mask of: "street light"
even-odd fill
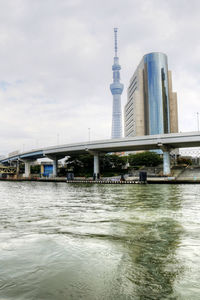
[[[90,128],[88,128],[88,140],[90,143]]]
[[[199,131],[199,112],[197,112],[197,131]]]
[[[57,132],[57,145],[59,145],[59,140],[60,136]]]

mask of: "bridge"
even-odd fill
[[[14,167],[6,166],[0,166],[0,174],[14,174],[15,172],[15,168]]]
[[[34,149],[30,151],[16,154],[12,155],[0,160],[0,163],[5,164],[14,161],[23,161],[25,164],[25,177],[30,177],[30,167],[31,163],[39,158],[47,157],[53,160],[53,176],[57,176],[57,170],[58,160],[70,155],[75,154],[82,154],[88,152],[94,155],[94,174],[97,178],[99,174],[99,155],[102,153],[134,151],[145,150],[156,150],[161,149],[163,152],[163,175],[169,175],[171,171],[170,168],[170,152],[174,149],[179,148],[200,147],[200,131],[195,132],[181,133],[166,134],[132,137],[116,139],[101,140],[86,142],[70,144],[59,145],[45,148],[38,149]]]

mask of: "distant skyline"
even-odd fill
[[[103,1],[93,0],[14,0],[0,0],[0,107],[1,111],[0,120],[0,155],[17,150],[23,150],[51,145],[84,141],[98,139],[109,139],[112,119],[112,96],[109,87],[112,77],[111,67],[113,62],[113,28],[118,26],[120,35],[119,54],[120,52],[121,80],[124,85],[124,91],[122,95],[122,109],[127,100],[127,90],[130,79],[142,56],[151,52],[161,52],[166,53],[168,57],[169,69],[173,71],[173,88],[178,94],[179,131],[196,131],[198,127],[197,122],[197,114],[200,110],[200,43],[198,38],[200,30],[200,2],[196,0],[126,0],[122,1],[118,0]]]

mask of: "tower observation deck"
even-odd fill
[[[114,83],[110,84],[110,89],[113,96],[112,120],[112,132],[111,137],[112,139],[117,138],[121,138],[122,136],[122,120],[121,101],[121,96],[124,87],[122,83],[120,83],[120,73],[121,67],[119,64],[119,59],[117,55],[117,28],[114,28],[115,49],[114,63],[112,67],[113,75],[113,82]]]

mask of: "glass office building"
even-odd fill
[[[124,117],[125,123],[125,136],[135,136],[159,134],[174,132],[178,132],[177,100],[176,93],[172,93],[172,86],[171,73],[168,68],[167,56],[162,53],[157,52],[146,54],[143,58],[131,79],[128,89],[128,100],[125,109]]]
[[[168,78],[167,71],[168,73],[167,63],[167,58],[165,54],[159,53],[151,53],[144,56],[144,83],[145,95],[144,99],[145,103],[146,127],[146,134],[156,134],[169,133],[170,124],[169,111],[169,106],[168,83]]]

